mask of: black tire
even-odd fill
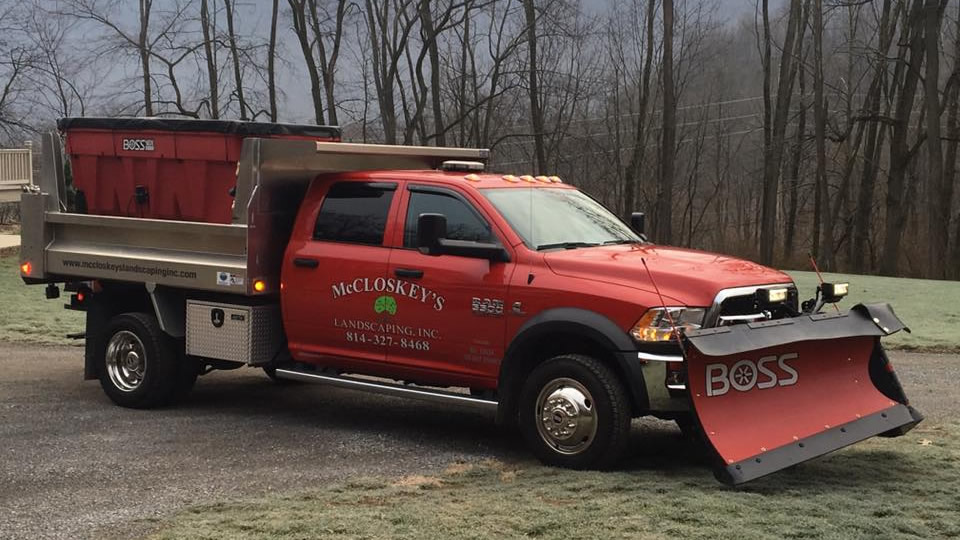
[[[631,407],[626,389],[612,368],[591,357],[572,354],[555,357],[536,367],[527,379],[521,392],[519,407],[519,426],[524,438],[535,455],[545,464],[574,469],[605,469],[615,465],[627,447],[631,420]],[[549,412],[550,396],[561,396],[573,390],[572,395],[582,399],[574,411],[583,410],[576,417],[576,423],[569,413],[571,404],[578,402],[563,396],[553,400],[554,406]],[[572,424],[576,427],[556,435]]]
[[[188,390],[195,378],[195,372],[192,380],[173,339],[163,333],[154,317],[145,313],[127,313],[116,316],[109,321],[100,336],[97,349],[97,367],[101,386],[110,399],[119,406],[141,409],[151,408],[169,404],[184,389]],[[136,369],[125,370],[118,366],[124,362],[108,359],[108,353],[114,358],[130,359],[131,351],[139,361],[131,363],[141,367],[138,377]],[[128,340],[131,345],[124,357],[123,346]]]

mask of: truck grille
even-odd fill
[[[742,294],[726,295],[722,293],[718,297],[719,305],[715,304],[711,311],[712,317],[708,316],[708,325],[715,326],[720,326],[765,320],[777,319],[791,316],[791,312],[796,313],[798,306],[798,293],[796,287],[790,287],[787,301],[783,304],[791,309],[762,309],[757,301],[755,293],[759,287],[737,290]]]

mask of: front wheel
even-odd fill
[[[533,370],[525,383],[521,394],[519,423],[524,437],[534,453],[546,464],[577,469],[606,468],[615,464],[627,446],[631,416],[631,410],[626,390],[614,371],[602,362],[584,355],[562,355],[548,360]]]
[[[149,408],[167,404],[180,394],[188,390],[196,376],[184,371],[172,339],[162,332],[155,318],[145,313],[126,313],[112,318],[104,329],[98,347],[98,368],[100,383],[104,391],[117,405],[133,408]]]

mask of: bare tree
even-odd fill
[[[637,94],[637,106],[631,155],[624,176],[624,206],[625,212],[632,212],[636,206],[636,190],[645,155],[644,149],[646,144],[648,128],[647,123],[647,113],[649,106],[651,87],[650,82],[653,69],[655,10],[656,2],[648,0],[645,15],[644,51],[642,68],[640,69]]]
[[[768,265],[773,262],[777,217],[777,205],[782,154],[785,143],[786,128],[795,77],[794,42],[799,31],[802,27],[802,7],[801,0],[791,0],[786,33],[779,69],[776,103],[776,108],[772,115],[772,124],[770,128],[770,139],[764,157],[764,165],[760,245],[760,260]],[[766,71],[770,71],[770,66],[767,62]]]
[[[946,146],[944,154],[943,183],[943,193],[941,199],[941,204],[946,207],[948,216],[953,207],[953,201],[957,176],[958,148],[960,144],[960,13],[958,13],[955,25],[953,55],[953,70],[950,76],[946,94],[947,123]],[[954,279],[960,278],[960,215],[957,216],[955,229],[954,239],[949,258],[950,277]]]
[[[880,17],[877,48],[873,53],[874,70],[873,75],[863,107],[863,121],[869,122],[864,151],[864,162],[862,167],[854,219],[854,227],[851,251],[851,264],[854,271],[863,273],[867,270],[870,259],[866,257],[870,230],[873,225],[872,219],[875,188],[879,170],[884,137],[887,131],[885,125],[880,122],[881,108],[881,95],[888,76],[887,59],[897,24],[897,12],[892,12],[892,0],[884,0]]]
[[[201,23],[203,35],[203,41],[209,87],[209,108],[211,118],[216,119],[220,118],[219,95],[219,87],[218,80],[219,70],[216,57],[214,36],[216,35],[216,27],[209,8],[208,0],[201,0]]]
[[[270,32],[269,42],[267,54],[267,61],[269,108],[269,115],[271,122],[276,122],[278,118],[276,79],[277,34],[278,26],[279,4],[279,0],[272,0],[272,6]]]
[[[910,129],[910,117],[912,112],[924,56],[923,37],[923,0],[911,0],[910,5],[900,8],[909,10],[903,20],[899,49],[892,84],[897,93],[895,101],[889,152],[890,167],[887,177],[886,212],[883,256],[879,271],[885,275],[896,275],[901,253],[901,240],[909,208],[911,187],[906,180],[907,170],[916,154],[920,141],[912,145],[908,141]]]
[[[236,35],[234,27],[234,8],[231,0],[223,0],[225,8],[226,14],[229,47],[231,52],[235,86],[235,94],[237,98],[240,110],[240,120],[248,120],[248,106],[244,94],[244,88],[241,67],[241,62],[238,50]]]
[[[539,100],[538,76],[537,33],[537,14],[534,0],[523,0],[527,40],[528,64],[528,89],[531,119],[534,140],[536,161],[536,174],[542,174],[546,169],[546,158],[544,146],[544,125],[543,112]]]
[[[660,167],[660,174],[657,192],[657,211],[655,236],[659,242],[669,245],[672,241],[672,215],[676,126],[675,84],[673,70],[674,8],[672,0],[663,0],[663,56],[662,65],[663,91],[662,136]]]
[[[147,116],[154,116],[154,98],[152,84],[151,65],[152,51],[160,37],[171,27],[176,17],[162,27],[160,32],[151,38],[151,18],[153,14],[153,0],[138,0],[137,27],[132,30],[126,29],[119,20],[112,17],[116,10],[118,3],[114,0],[103,2],[96,0],[64,0],[66,7],[65,14],[84,20],[92,21],[104,27],[119,40],[119,49],[131,49],[138,57],[141,71],[143,112]]]
[[[940,80],[940,60],[939,51],[940,23],[947,0],[926,0],[924,7],[924,36],[926,69],[924,82],[926,109],[926,139],[928,160],[927,169],[927,225],[928,241],[927,258],[928,270],[933,278],[946,278],[946,268],[944,255],[947,251],[949,238],[948,228],[949,220],[949,207],[941,204],[944,189],[943,182],[943,154],[940,127],[941,114],[939,84]]]

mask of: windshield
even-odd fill
[[[640,243],[640,238],[625,224],[598,202],[578,190],[562,188],[532,188],[528,189],[502,188],[481,190],[482,192],[521,237],[529,248],[540,250],[558,248],[568,249],[610,244]]]

